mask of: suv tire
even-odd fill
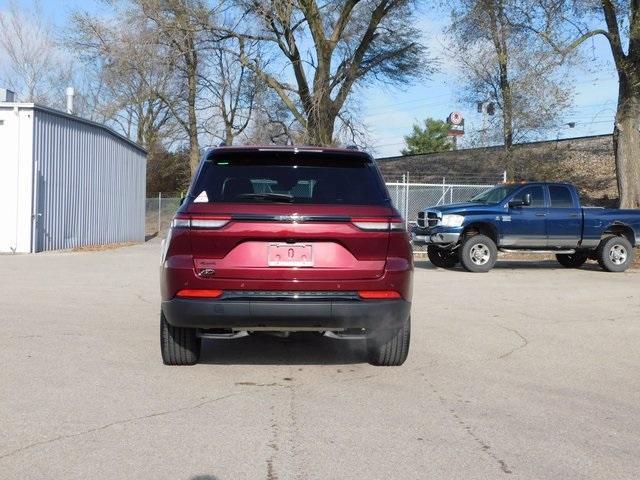
[[[197,363],[200,355],[201,339],[197,337],[196,330],[192,328],[174,327],[168,323],[163,313],[161,313],[160,326],[160,337],[162,358],[165,365],[172,365],[176,366],[187,365],[193,365]]]
[[[371,337],[367,338],[367,350],[369,363],[376,366],[399,366],[403,364],[408,356],[410,341],[410,328],[411,322],[409,316],[405,321],[402,327],[392,330],[387,330],[379,332],[378,334],[374,333]]]
[[[495,242],[487,236],[479,234],[465,239],[460,250],[460,261],[465,270],[472,272],[487,272],[491,270],[497,261],[497,248]]]
[[[556,258],[559,263],[563,266],[567,268],[580,268],[587,260],[589,256],[588,254],[579,252],[572,254],[556,254]]]
[[[635,255],[633,247],[627,238],[623,236],[609,236],[602,240],[598,249],[598,262],[602,269],[611,272],[624,272],[633,264]]]
[[[457,251],[453,251],[441,248],[437,246],[433,245],[427,245],[427,255],[430,261],[434,266],[442,268],[453,268],[457,264],[459,260]]]

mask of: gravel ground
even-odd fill
[[[416,265],[411,354],[405,366],[397,368],[375,368],[365,363],[362,342],[306,337],[287,342],[274,338],[247,337],[234,341],[206,341],[202,364],[188,368],[163,367],[158,348],[158,242],[112,250],[0,257],[0,317],[4,331],[0,351],[0,479],[14,479],[280,479],[637,479],[640,468],[640,270],[608,275],[590,263],[580,270],[559,269],[554,262],[500,261],[495,270],[485,275],[435,269],[423,261]]]

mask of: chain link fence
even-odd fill
[[[423,210],[428,207],[465,202],[495,185],[489,184],[480,184],[476,185],[460,184],[420,184],[395,182],[386,184],[394,205],[408,223],[415,223],[419,211]]]
[[[180,197],[166,197],[160,194],[156,197],[151,197],[146,199],[146,221],[145,232],[146,238],[153,238],[157,236],[164,238],[174,216],[180,204]]]
[[[391,199],[395,207],[405,219],[408,226],[415,223],[419,211],[433,206],[464,202],[492,187],[494,184],[448,184],[445,179],[442,184],[427,184],[396,182],[386,183]],[[146,205],[146,238],[152,238],[156,236],[164,237],[181,200],[177,197],[166,197],[159,193],[158,197],[147,198]]]

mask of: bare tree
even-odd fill
[[[205,131],[219,139],[227,145],[232,145],[236,138],[244,133],[250,123],[256,104],[256,100],[261,86],[254,73],[239,61],[236,53],[231,53],[232,46],[229,41],[218,44],[214,44],[208,56],[203,60],[204,68],[200,76],[200,82],[204,91],[202,102],[205,109],[209,105],[213,116],[204,123]]]
[[[561,80],[563,58],[552,48],[519,23],[537,6],[535,1],[521,0],[453,0],[452,22],[448,32],[454,46],[452,53],[460,66],[462,82],[466,87],[462,96],[465,102],[474,105],[480,101],[488,101],[494,104],[499,113],[483,128],[502,131],[500,137],[506,149],[510,149],[515,142],[527,140],[533,135],[547,131],[560,123],[563,112],[571,105],[572,88],[570,84]],[[482,137],[489,138],[485,130]]]
[[[166,62],[174,68],[180,85],[177,95],[169,97],[162,92],[157,92],[184,131],[188,139],[191,171],[194,172],[199,162],[200,154],[200,145],[199,141],[200,125],[198,115],[199,76],[202,69],[201,61],[205,40],[203,34],[205,26],[209,24],[214,11],[202,0],[130,0],[131,9],[146,19],[155,32],[156,42],[166,48],[167,57],[155,58],[159,62]]]
[[[246,0],[240,3],[248,15],[242,19],[242,25],[253,25],[252,19],[257,20],[258,28],[239,32],[237,28],[231,28],[226,33],[239,39],[241,52],[240,61],[273,90],[304,130],[310,144],[331,145],[335,140],[336,123],[345,117],[344,112],[350,95],[354,88],[367,82],[385,82],[391,84],[403,84],[414,78],[430,73],[432,69],[424,57],[425,49],[419,42],[420,34],[410,21],[416,9],[411,0],[349,0],[333,1],[320,4],[314,0],[276,0],[262,1]],[[271,48],[280,53],[281,61],[266,66],[261,57],[251,55],[245,48],[247,41],[259,40],[266,49]]]
[[[274,91],[267,88],[261,88],[258,93],[255,100],[255,105],[252,117],[246,137],[247,144],[267,144],[290,145],[304,143],[305,133],[291,112]]]
[[[20,99],[27,102],[36,102],[51,106],[59,106],[64,104],[64,89],[71,83],[72,73],[72,65],[59,48],[53,32],[53,28],[37,2],[31,11],[21,9],[16,2],[10,1],[6,12],[0,12],[0,62],[5,64],[0,73],[0,82],[17,92]]]
[[[620,206],[626,208],[640,208],[640,3],[636,0],[569,0],[562,2],[555,2],[551,0],[536,0],[538,8],[523,19],[522,25],[542,38],[562,54],[569,54],[589,39],[596,36],[602,36],[608,42],[619,81],[617,110],[613,127],[613,134],[618,188],[620,196]]]
[[[109,19],[101,19],[79,11],[73,15],[68,42],[70,46],[76,50],[87,69],[85,73],[93,73],[93,78],[88,90],[96,119],[113,125],[152,153],[159,141],[167,145],[167,140],[175,137],[175,123],[171,111],[162,98],[172,96],[174,87],[174,72],[165,62],[157,62],[157,58],[166,56],[164,49],[155,43],[154,33],[140,18],[121,12]]]

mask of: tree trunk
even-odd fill
[[[190,147],[190,154],[189,152],[191,175],[193,176],[198,166],[200,160],[200,156],[198,136],[198,127],[196,109],[196,105],[198,85],[197,79],[198,61],[196,53],[192,50],[190,59],[187,62],[187,99],[188,121],[188,132]]]
[[[502,50],[497,52],[498,54],[499,70],[499,82],[502,101],[503,131],[503,135],[504,145],[507,150],[510,150],[513,144],[513,96],[510,82],[508,74],[508,59],[506,51],[506,47]]]
[[[620,203],[620,208],[640,208],[640,92],[629,85],[638,85],[640,78],[630,81],[620,75],[618,106],[613,136],[618,187]]]
[[[234,140],[234,135],[233,128],[231,124],[226,124],[225,127],[225,136],[224,141],[225,145],[230,146],[233,144]]]
[[[505,152],[505,158],[506,170],[509,178],[516,179],[521,176],[521,172],[517,172],[512,152],[513,140],[513,99],[510,82],[507,76],[507,65],[505,64],[500,66],[501,73],[500,76],[500,85],[502,97],[503,133],[503,137]]]
[[[504,145],[508,152],[511,148],[513,143],[513,97],[509,77],[508,22],[506,19],[505,7],[501,1],[492,0],[488,1],[480,2],[482,8],[488,13],[491,29],[491,37],[497,58],[499,73],[499,82],[500,92],[502,99],[503,133]]]
[[[308,141],[309,141],[311,145],[324,146],[329,146],[334,145],[334,141],[333,136],[334,132],[336,115],[332,113],[331,107],[322,107],[322,106],[310,112],[308,117],[307,128]]]
[[[513,100],[510,83],[506,76],[506,72],[504,80],[501,77],[501,86],[503,101],[503,128],[504,144],[506,149],[510,149],[513,145]]]

